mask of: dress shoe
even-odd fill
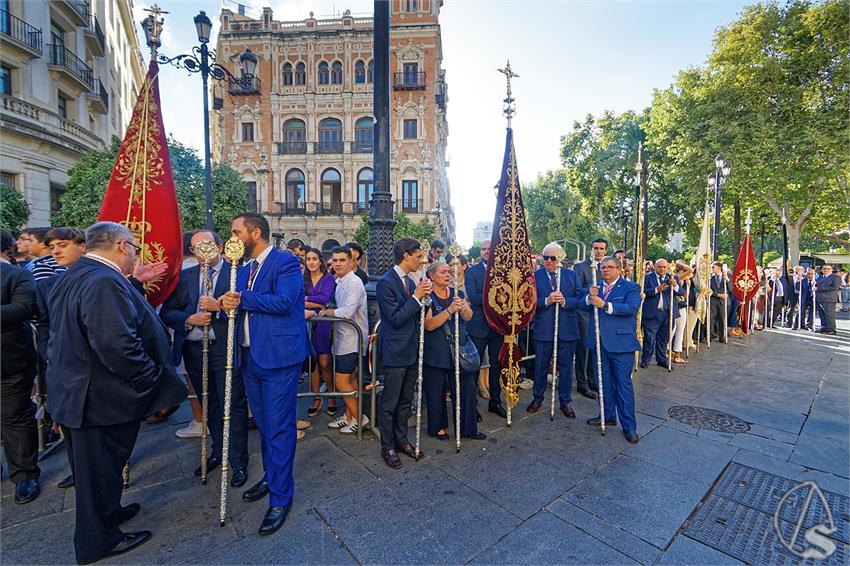
[[[638,434],[634,431],[624,431],[624,435],[627,441],[631,443],[635,444],[639,442],[639,438]]]
[[[435,438],[441,441],[447,441],[451,438],[450,437],[447,432],[443,431],[445,432],[435,434]]]
[[[396,450],[384,448],[382,450],[382,457],[385,463],[390,467],[394,469],[398,469],[402,467],[402,463],[395,451]]]
[[[66,489],[74,486],[75,484],[74,478],[73,474],[70,474],[62,480],[56,486],[61,489]]]
[[[463,438],[471,440],[485,440],[487,437],[487,435],[479,432],[474,435],[464,436]]]
[[[523,390],[528,390],[533,388],[533,380],[529,379],[523,379],[518,385],[519,388]]]
[[[535,413],[541,410],[543,404],[535,399],[528,405],[526,411],[530,413]]]
[[[244,492],[242,496],[243,500],[250,502],[257,501],[269,493],[269,484],[264,480],[262,480]]]
[[[247,472],[245,468],[234,468],[230,483],[231,487],[236,488],[243,487],[247,480]]]
[[[648,367],[648,363],[646,362],[640,362],[639,367],[644,369]]]
[[[576,419],[576,414],[572,407],[570,403],[560,404],[560,409],[567,419]]]
[[[483,422],[483,418],[479,411],[476,410],[476,419],[477,423],[479,423]]]
[[[284,507],[270,507],[267,512],[259,529],[259,535],[269,535],[280,529],[284,523],[292,506],[286,506]]]
[[[37,478],[30,478],[17,483],[15,489],[15,502],[19,504],[25,504],[30,502],[37,498],[40,493],[40,485]]]
[[[657,364],[658,366],[663,368],[666,369],[668,368],[668,364],[667,361],[663,361],[665,362],[658,362]]]
[[[587,398],[592,399],[596,399],[598,395],[594,392],[588,389],[579,389],[578,392],[580,394]]]
[[[416,459],[416,453],[415,449],[409,441],[400,444],[395,447],[396,452],[404,453],[406,455],[412,458]],[[424,453],[420,448],[419,456],[420,460],[423,456],[424,458]]]
[[[502,418],[507,418],[507,412],[502,404],[495,405],[489,406],[488,411],[496,414]]]
[[[140,504],[136,503],[131,504],[123,507],[109,516],[109,524],[113,527],[117,527],[135,517],[140,510]]]
[[[221,461],[220,457],[213,456],[207,459],[207,474],[216,469],[221,465]],[[195,477],[200,477],[202,474],[202,469],[200,465],[194,472]]]
[[[597,416],[586,421],[587,424],[593,426],[601,426],[601,419]],[[606,419],[605,422],[606,426],[616,426],[616,420],[610,420]]]
[[[118,543],[106,556],[116,556],[130,551],[150,540],[152,533],[149,531],[140,531],[136,532],[125,532],[123,538]]]

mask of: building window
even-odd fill
[[[326,214],[331,214],[339,208],[339,204],[341,200],[341,177],[339,172],[333,168],[329,168],[324,171],[321,176],[321,193],[320,212]]]
[[[372,83],[374,82],[374,62],[375,61],[371,60],[368,62],[367,69],[367,82],[371,84]]]
[[[369,208],[369,204],[374,188],[374,176],[372,168],[363,168],[358,174],[357,184],[358,188],[357,199],[357,207],[359,211],[367,210]]]
[[[242,138],[241,138],[243,142],[254,142],[254,124],[251,122],[244,122],[241,124],[242,130]]]
[[[329,262],[331,258],[332,254],[332,250],[336,247],[340,246],[340,242],[334,239],[327,239],[322,245],[322,253],[325,260]]]
[[[327,62],[323,62],[319,64],[319,84],[324,85],[329,84],[329,68]]]
[[[258,212],[257,191],[257,185],[256,181],[246,181],[245,184],[247,194],[248,204],[248,210],[254,212]]]
[[[58,97],[58,104],[57,111],[60,116],[64,119],[68,119],[67,112],[67,105],[68,101],[64,96],[60,95]]]
[[[4,66],[0,66],[0,91],[2,94],[12,96],[12,87],[11,68]]]
[[[416,212],[419,210],[418,201],[418,180],[403,180],[402,185],[402,207],[405,212]]]
[[[403,123],[403,135],[404,139],[417,139],[417,119],[405,119]]]
[[[405,12],[410,13],[414,13],[418,11],[418,0],[404,0],[405,6]]]
[[[291,63],[285,63],[283,67],[283,84],[288,86],[293,84],[293,69]]]
[[[354,139],[354,143],[352,147],[352,152],[369,153],[373,151],[374,127],[372,117],[365,117],[358,120],[355,124]]]
[[[297,169],[292,169],[286,173],[285,182],[285,204],[287,211],[294,211],[303,212],[305,205],[305,177],[303,172]]]
[[[354,79],[355,77],[355,84],[365,84],[366,80],[366,70],[364,62],[362,60],[358,60],[355,64]]]
[[[318,144],[317,151],[321,153],[342,153],[343,148],[342,131],[342,124],[340,120],[333,118],[328,118],[323,120],[319,123],[318,138]]]
[[[418,85],[418,63],[404,63],[403,68],[403,80],[405,85]]]
[[[4,186],[13,188],[17,188],[16,185],[16,175],[8,172],[0,172],[0,186]]]
[[[60,198],[65,193],[65,188],[59,185],[55,185],[51,184],[50,189],[50,210],[51,214],[58,212],[61,207]]]
[[[306,140],[306,130],[304,121],[295,118],[285,121],[283,128],[283,141],[286,143],[304,143]]]
[[[296,65],[294,79],[294,84],[297,85],[302,86],[306,84],[306,65],[302,62],[300,62]]]
[[[332,64],[331,83],[334,84],[342,84],[343,80],[343,71],[342,62],[337,61]]]

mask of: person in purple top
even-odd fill
[[[331,302],[334,296],[335,284],[333,275],[329,274],[321,252],[314,248],[306,248],[305,253],[306,268],[304,273],[305,285],[305,308],[317,313]],[[317,362],[311,358],[311,391],[318,392],[320,387],[320,378],[325,380],[329,392],[334,391],[334,377],[331,360],[331,324],[327,322],[318,322],[313,324],[311,335],[311,343],[316,354]],[[321,411],[322,405],[322,397],[316,397],[314,402],[307,412],[308,417],[313,417]],[[334,399],[329,399],[327,412],[328,416],[335,416],[338,411]]]

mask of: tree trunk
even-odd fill
[[[789,222],[787,225],[788,245],[789,262],[792,268],[795,266],[799,265],[800,259],[800,253],[801,229],[798,224]]]
[[[740,200],[736,199],[734,203],[734,231],[733,254],[733,262],[736,261],[739,254],[741,242],[741,209]]]

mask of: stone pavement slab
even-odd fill
[[[721,552],[683,535],[678,535],[657,564],[681,566],[691,566],[742,565],[743,563]]]

